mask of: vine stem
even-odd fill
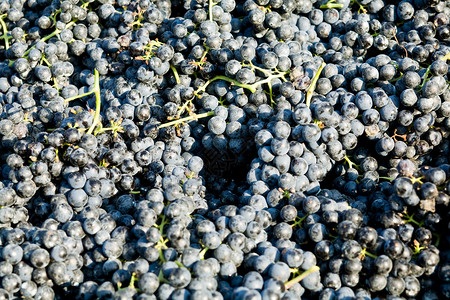
[[[231,83],[238,86],[249,90],[250,92],[255,93],[258,86],[266,83],[270,83],[273,79],[279,78],[283,78],[285,74],[286,73],[282,73],[274,75],[269,75],[266,79],[262,80],[259,81],[252,84],[244,84],[239,82],[235,80],[222,75],[221,75],[216,76],[210,80],[208,80],[205,84],[198,88],[196,92],[194,93],[197,95],[201,92],[205,91],[208,85],[217,80],[223,80]]]
[[[213,5],[213,0],[209,0],[209,19],[212,23],[213,19],[212,9]]]
[[[51,64],[45,57],[44,55],[41,60],[46,63],[48,67],[51,67]]]
[[[7,15],[8,14],[4,14],[0,16],[0,23],[3,31],[3,35],[0,37],[3,38],[5,41],[5,49],[8,49],[9,47],[9,39],[7,35],[8,32],[6,23],[5,23],[4,19]]]
[[[398,38],[397,39],[395,32],[393,36],[398,46],[400,46],[405,52],[405,57],[408,57],[408,52],[406,48],[402,45],[399,43]]]
[[[363,5],[357,0],[351,0],[350,4],[351,2],[352,6],[353,4],[357,4],[359,6],[358,13],[361,13],[362,10],[363,13],[367,13],[367,11],[364,6],[365,5]]]
[[[196,94],[200,93],[205,91],[208,85],[217,80],[223,80],[231,83],[240,87],[248,89],[253,93],[256,91],[256,88],[253,88],[252,85],[246,84],[241,83],[237,81],[222,75],[218,75],[209,80],[204,84],[197,89]]]
[[[60,31],[62,30],[56,29],[52,32],[52,33],[46,36],[39,41],[44,42],[56,35],[62,32]],[[24,57],[26,57],[29,53],[31,50],[35,49],[36,46],[35,45],[31,47],[24,53]]]
[[[210,112],[199,114],[194,114],[194,115],[183,118],[166,123],[159,126],[158,129],[175,125],[179,124],[183,122],[194,120],[210,116],[214,114],[214,111],[210,111]]]
[[[441,60],[445,62],[445,61],[450,60],[450,52],[448,53],[443,57],[439,59],[441,59]]]
[[[344,160],[348,163],[349,167],[349,168],[353,168],[354,167],[355,169],[360,170],[359,165],[358,165],[350,160],[348,156],[346,154],[344,157]]]
[[[44,42],[48,40],[58,34],[62,32],[61,31],[60,29],[55,29],[53,32],[39,40],[39,41]],[[74,20],[67,24],[65,28],[67,29],[73,26],[76,22],[76,20]],[[35,45],[31,47],[24,53],[24,57],[26,57],[29,53],[31,50],[35,49],[36,46]]]
[[[326,65],[325,61],[324,63],[323,61],[322,63],[315,75],[309,87],[308,88],[306,96],[306,105],[309,107],[316,85],[316,84],[323,69]]]
[[[365,248],[361,250],[360,259],[364,259],[366,255],[367,256],[371,258],[376,259],[378,256],[367,251],[366,248]]]
[[[95,69],[95,74],[94,72],[95,77],[95,81],[94,88],[93,92],[95,93],[96,101],[96,106],[94,118],[93,122],[87,133],[88,134],[92,134],[93,131],[98,123],[100,123],[100,119],[101,101],[100,87],[99,80],[99,74],[97,69]]]
[[[200,63],[204,63],[206,60],[206,56],[210,49],[207,45],[206,47],[206,44],[204,45],[205,49],[200,60]]]
[[[329,1],[327,2],[329,3],[320,6],[321,9],[325,9],[338,8],[343,8],[343,6],[345,5],[336,3],[335,4],[336,0],[331,0]]]
[[[385,177],[381,176],[379,177],[378,178],[378,179],[382,179],[392,181],[396,180],[395,179],[390,177]]]
[[[320,270],[321,269],[317,266],[313,266],[304,272],[300,275],[291,280],[286,282],[285,285],[285,289],[287,290],[293,286],[297,283],[298,283],[312,273],[313,273]]]
[[[177,84],[180,84],[181,83],[179,75],[175,67],[171,64],[170,63],[170,67],[173,73]]]
[[[99,135],[97,134],[102,133],[108,131],[112,131],[114,135],[115,137],[117,133],[118,132],[123,132],[123,127],[120,125],[122,121],[122,119],[119,120],[115,122],[111,121],[111,127],[106,127],[108,128],[103,127],[102,124],[98,123],[99,127],[98,128],[94,130],[94,135]]]
[[[206,253],[209,249],[210,248],[205,247],[199,254],[200,259],[203,260],[204,260],[204,257]]]
[[[183,105],[179,110],[179,111],[176,116],[176,119],[179,119],[180,118],[182,113],[187,109],[189,110],[188,107],[188,105],[192,102],[188,100],[189,101],[186,101]]]
[[[87,134],[92,134],[95,128],[100,122],[101,99],[100,85],[99,80],[99,74],[97,69],[95,69],[94,74],[95,78],[94,89],[89,92],[79,95],[65,99],[65,103],[90,95],[94,92],[96,100],[96,105],[94,119],[92,124],[87,132]]]
[[[424,85],[430,78],[428,78],[429,75],[431,71],[431,66],[432,65],[428,66],[425,72],[423,81],[422,82],[419,86],[419,91],[421,91]]]

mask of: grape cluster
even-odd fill
[[[442,299],[450,297],[450,208],[450,69],[450,1],[440,0],[183,0],[26,0],[0,0],[0,299],[187,299],[191,300],[348,299]]]

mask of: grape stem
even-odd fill
[[[421,246],[419,242],[416,240],[414,240],[413,243],[414,247],[413,248],[413,255],[417,255],[421,253],[419,252],[423,252],[421,251],[427,248],[425,246]]]
[[[132,278],[131,276],[129,287],[133,289],[135,289],[135,282],[138,281],[137,277],[135,272],[132,273]]]
[[[444,56],[441,58],[439,59],[445,62],[448,60],[450,60],[450,52],[448,53]]]
[[[423,177],[411,177],[410,179],[414,185],[414,183],[416,183],[423,184],[423,180],[422,182]]]
[[[57,15],[61,13],[61,9],[59,9],[57,10],[51,14],[52,15],[48,17],[53,21],[53,25],[51,26],[55,26],[57,21],[56,19]]]
[[[256,82],[252,84],[247,84],[241,83],[235,80],[222,75],[215,76],[215,77],[209,80],[203,85],[199,87],[195,93],[197,95],[201,92],[205,91],[208,85],[217,80],[223,80],[231,83],[232,84],[249,90],[250,92],[255,93],[258,86],[266,83],[269,84],[269,89],[271,89],[271,87],[270,82],[274,79],[279,78],[283,78],[286,73],[281,73],[279,74],[272,74],[268,75],[268,77],[262,80]]]
[[[365,248],[361,250],[361,253],[359,257],[362,261],[365,257],[365,256],[372,257],[370,258],[376,259],[378,256],[367,251],[366,248]]]
[[[360,14],[361,12],[366,13],[367,13],[367,10],[364,5],[363,5],[357,0],[351,0],[351,2],[350,2],[352,5],[357,4],[359,6],[358,13]]]
[[[309,87],[308,88],[306,96],[306,105],[309,107],[316,85],[316,84],[323,69],[326,65],[325,61],[324,63],[323,61],[322,63],[315,75]]]
[[[39,41],[44,42],[48,40],[58,34],[62,32],[61,31],[60,29],[55,29],[53,32],[39,40]],[[28,49],[24,54],[24,58],[25,56],[26,58],[30,51],[36,48],[36,45],[34,45]],[[66,25],[66,29],[67,29],[73,26],[76,22],[76,20],[72,21]]]
[[[379,178],[378,176],[378,179],[382,179],[392,181],[396,180],[394,179],[396,178],[386,177],[380,176]]]
[[[420,92],[422,90],[425,83],[430,80],[429,76],[431,72],[431,66],[432,65],[428,66],[424,75],[424,78],[421,84],[418,87]],[[448,53],[445,55],[439,59],[445,62],[448,60],[450,60],[450,53]]]
[[[436,239],[435,246],[438,247],[440,243],[441,237],[441,235],[437,233],[432,233],[432,235],[436,237]]]
[[[347,155],[345,155],[344,158],[344,160],[348,163],[349,167],[349,168],[353,168],[353,167],[358,170],[361,169],[358,167],[360,166],[351,161]]]
[[[5,49],[7,50],[9,47],[9,41],[10,37],[8,37],[8,29],[6,24],[4,20],[7,16],[7,14],[4,14],[0,15],[0,23],[2,28],[3,34],[0,38],[5,40]]]
[[[310,215],[308,214],[307,214],[302,217],[296,217],[296,219],[295,219],[293,224],[291,224],[291,228],[292,227],[298,226],[296,227],[301,228],[302,224],[302,222]]]
[[[344,5],[342,4],[336,3],[335,4],[336,0],[331,0],[329,1],[325,4],[320,6],[321,9],[325,9],[338,8],[343,8]]]
[[[419,222],[414,219],[414,214],[413,212],[410,216],[407,212],[404,213],[399,215],[403,218],[403,219],[405,223],[412,223],[418,226],[418,227],[422,227],[424,225],[424,221],[422,220]]]
[[[123,128],[121,125],[121,124],[123,120],[121,119],[115,122],[111,120],[111,127],[103,127],[100,123],[98,128],[94,130],[94,135],[99,135],[97,134],[102,133],[108,131],[112,131],[115,138],[117,136],[118,132],[122,132],[123,134]]]
[[[215,4],[214,5],[213,0],[209,0],[209,19],[212,23],[213,19],[213,16],[212,9]]]
[[[95,69],[94,73],[95,77],[94,88],[89,92],[79,95],[65,99],[64,103],[67,103],[73,100],[84,97],[90,95],[94,92],[96,99],[96,105],[93,123],[92,124],[87,132],[87,134],[92,134],[95,128],[100,122],[101,99],[100,85],[99,82],[99,74],[97,69]]]
[[[211,112],[208,112],[200,114],[196,114],[183,118],[166,123],[159,126],[158,129],[171,126],[173,125],[177,125],[183,122],[194,120],[210,116],[214,114],[214,111],[209,111]]]
[[[199,254],[200,259],[203,260],[204,260],[206,252],[209,250],[206,246]]]
[[[180,78],[178,72],[175,67],[171,64],[170,67],[173,73],[177,84],[180,84],[181,83]]]
[[[313,273],[320,270],[321,269],[317,266],[313,266],[304,272],[300,275],[291,280],[286,282],[285,285],[285,289],[287,290],[293,286],[298,283],[312,273]]]

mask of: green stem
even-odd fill
[[[44,42],[48,40],[58,34],[61,33],[61,30],[57,29],[56,28],[53,32],[39,40],[42,42]],[[71,27],[75,24],[76,24],[76,20],[70,22],[66,25],[66,29],[70,28]],[[26,57],[33,48],[34,50],[36,46],[35,45],[31,47],[24,53],[24,57]]]
[[[49,18],[53,21],[53,26],[55,26],[57,21],[56,20],[57,15],[60,13],[61,13],[61,9],[56,10],[53,14],[52,12],[52,14]]]
[[[97,135],[104,132],[109,131],[114,131],[114,129],[115,128],[111,127],[102,128],[104,127],[100,128],[99,128],[96,130],[95,131],[94,135]]]
[[[52,33],[46,36],[39,41],[44,42],[48,40],[54,36],[60,33],[62,31],[58,29],[55,29]],[[26,54],[28,54],[27,52]]]
[[[266,83],[271,83],[272,80],[278,78],[284,78],[285,73],[279,73],[281,74],[271,75],[263,80],[258,81],[251,85],[252,86],[254,91],[256,91],[256,88],[260,85],[262,85]]]
[[[424,78],[422,84],[419,85],[419,91],[421,91],[424,85],[427,81],[429,81],[430,78],[428,78],[430,73],[431,73],[431,64],[427,69],[424,75]]]
[[[67,103],[80,98],[91,95],[94,91],[94,90],[87,92],[80,95],[75,96],[65,99],[64,102]]]
[[[164,236],[164,226],[168,224],[169,222],[170,221],[166,220],[166,216],[164,215],[161,216],[161,221],[159,225],[156,226],[159,228],[161,235],[162,236]]]
[[[313,266],[304,272],[300,275],[291,280],[286,282],[285,285],[285,289],[287,290],[293,286],[298,283],[312,273],[313,273],[320,270],[321,269],[317,266]]]
[[[91,126],[87,132],[87,134],[92,134],[95,128],[100,122],[101,99],[100,89],[99,78],[99,74],[97,70],[95,68],[94,76],[95,74],[95,81],[93,90],[89,92],[79,95],[65,99],[65,103],[67,103],[73,100],[84,97],[90,95],[94,92],[96,99],[96,106],[94,118],[93,122]]]
[[[325,61],[324,63],[323,61],[322,63],[315,75],[307,91],[306,98],[306,104],[309,108],[311,100],[316,86],[316,84],[323,69],[326,65]]]
[[[180,119],[181,116],[187,108],[188,112],[192,112],[191,111],[188,107],[191,103],[191,100],[189,100],[185,102],[182,107],[180,107],[178,112],[176,116],[177,121],[179,119]]]
[[[400,76],[399,76],[396,78],[391,79],[390,82],[393,83],[397,82],[399,80],[403,77],[403,73],[401,72],[400,71]]]
[[[60,33],[62,31],[58,29],[55,29],[52,33],[46,36],[40,40],[40,41],[44,42],[56,35]],[[24,53],[24,57],[26,57],[29,53],[32,50],[36,48],[36,46],[35,45],[31,47]]]
[[[268,84],[270,99],[272,108],[273,108],[273,105],[276,104],[274,100],[273,101],[272,85],[270,81],[266,84]]]
[[[209,0],[209,6],[208,4],[209,8],[209,19],[212,23],[213,19],[213,15],[212,10],[213,4],[213,0]]]
[[[350,168],[354,167],[355,169],[359,170],[359,165],[358,165],[351,161],[347,155],[346,156],[345,154],[344,159],[348,164]]]
[[[123,128],[121,125],[122,119],[119,120],[115,122],[111,121],[111,127],[103,127],[99,122],[98,126],[99,125],[97,129],[94,130],[94,135],[97,135],[104,132],[109,131],[113,131],[114,136],[116,136],[118,132],[123,132]]]
[[[9,42],[8,31],[7,26],[4,20],[4,18],[8,15],[6,14],[2,14],[4,15],[0,15],[0,23],[3,31],[3,35],[0,38],[4,39],[5,41],[5,49],[7,50],[9,47]]]
[[[367,13],[367,11],[364,5],[363,5],[357,0],[351,0],[351,2],[350,2],[352,5],[357,4],[359,6],[358,13],[364,12],[362,13]]]
[[[177,265],[179,268],[187,268],[179,261],[174,261]]]
[[[441,60],[444,61],[450,60],[450,52],[448,53],[443,57],[442,56]]]
[[[367,251],[365,247],[363,250],[362,248],[361,255],[363,257],[368,256],[374,259],[376,259],[378,256]]]
[[[219,75],[209,80],[203,85],[197,89],[198,90],[194,93],[197,95],[201,92],[205,91],[208,85],[217,80],[223,80],[231,83],[238,86],[249,90],[250,92],[255,93],[258,86],[266,83],[270,83],[273,79],[280,78],[284,78],[285,73],[281,73],[279,74],[274,74],[276,75],[271,74],[266,78],[262,80],[256,82],[252,84],[244,84],[232,79],[225,76]]]
[[[297,268],[290,268],[290,272],[294,277],[295,275],[295,277],[299,275],[299,269]]]
[[[441,234],[436,233],[432,233],[432,235],[436,237],[436,239],[435,246],[438,247],[440,243],[441,238]]]
[[[320,6],[321,9],[325,9],[338,8],[343,8],[343,6],[345,5],[336,3],[335,4],[336,0],[330,0],[328,3]]]
[[[87,134],[92,134],[92,133],[97,125],[100,121],[101,100],[100,88],[99,81],[99,74],[97,70],[95,68],[95,80],[94,91],[96,99],[96,106],[94,118],[93,122],[91,126],[87,132]]]
[[[411,215],[407,214],[409,213],[404,213],[406,214],[403,214],[404,220],[407,223],[412,223],[420,227],[422,227],[424,225],[424,221],[419,222],[414,219],[414,213]]]
[[[207,45],[206,47],[206,44],[204,45],[205,49],[200,60],[200,63],[204,63],[206,60],[206,56],[210,49]]]
[[[48,67],[51,67],[51,65],[49,61],[43,56],[42,59],[42,61],[46,63]]]
[[[209,250],[206,246],[199,254],[200,259],[203,260],[204,260],[204,259],[206,252]]]
[[[295,227],[296,226],[300,228],[301,228],[302,224],[303,221],[307,218],[309,214],[306,214],[306,215],[300,218],[298,217],[296,217],[296,219],[292,225],[291,223],[291,227]]]
[[[136,273],[133,272],[132,275],[129,286],[130,288],[135,289],[135,283],[138,279],[137,278]]]
[[[173,73],[177,84],[180,84],[181,83],[178,72],[177,71],[175,67],[171,64],[170,67]]]
[[[415,178],[417,177],[413,177],[411,178],[410,178],[413,184],[416,183],[423,184],[423,181],[421,180],[425,177],[419,177]]]
[[[163,124],[158,127],[159,129],[161,128],[168,127],[170,126],[179,124],[183,122],[194,120],[210,116],[214,114],[214,111],[210,111],[210,112],[200,114],[196,114],[183,118],[176,120]]]
[[[249,64],[244,64],[241,66],[246,67],[250,67],[252,71],[257,70],[261,71],[263,73],[267,76],[270,76],[272,74],[269,70],[261,68],[262,67],[255,66],[250,60]]]
[[[160,283],[168,283],[168,280],[165,279],[163,275],[162,270],[160,270],[158,275],[158,279]]]
[[[420,92],[423,88],[424,84],[430,80],[431,78],[429,76],[431,72],[431,66],[432,65],[428,66],[424,75],[424,78],[422,82],[418,87],[418,89]],[[450,60],[450,53],[448,53],[445,55],[439,59],[445,62],[448,60]]]
[[[391,181],[396,180],[394,178],[388,177],[378,177],[379,179],[383,179]]]
[[[227,77],[225,76],[219,75],[209,80],[203,85],[197,89],[196,94],[200,93],[205,91],[208,85],[217,80],[223,80],[231,83],[240,87],[245,88],[249,90],[253,93],[256,92],[256,88],[252,85],[246,84],[241,83],[237,81]]]

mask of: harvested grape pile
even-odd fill
[[[246,0],[0,0],[0,299],[99,299],[274,300],[283,299],[357,300],[450,299],[450,87],[450,0]]]

